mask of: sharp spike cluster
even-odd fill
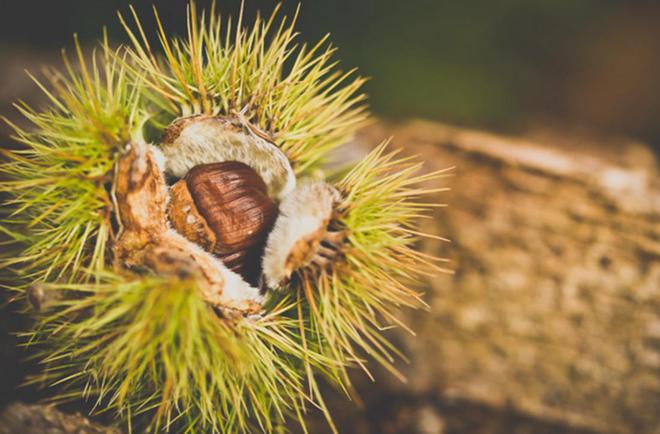
[[[320,409],[336,433],[316,380],[320,375],[350,394],[349,367],[360,366],[369,376],[367,355],[399,376],[392,362],[401,355],[381,333],[390,326],[406,327],[396,317],[397,308],[425,306],[420,294],[408,287],[426,273],[441,271],[435,258],[415,251],[414,242],[425,235],[415,229],[415,221],[439,204],[420,202],[421,197],[439,190],[420,186],[446,174],[442,172],[420,174],[420,165],[413,159],[386,151],[387,143],[380,145],[334,186],[342,195],[310,266],[299,269],[279,292],[271,294],[262,314],[240,319],[220,317],[204,300],[192,279],[184,275],[167,277],[113,267],[112,248],[119,227],[111,192],[114,168],[125,144],[160,140],[150,132],[161,131],[177,117],[200,114],[235,117],[252,133],[280,147],[298,177],[319,168],[327,154],[369,120],[360,88],[365,81],[352,71],[339,72],[326,36],[313,45],[298,44],[294,26],[298,13],[290,20],[277,18],[279,5],[268,18],[258,17],[249,30],[242,26],[243,10],[237,21],[221,19],[214,10],[198,15],[194,3],[189,3],[187,37],[171,39],[155,11],[159,47],[153,47],[134,9],[118,17],[127,31],[129,47],[110,49],[105,31],[100,48],[87,57],[76,41],[74,63],[65,59],[63,72],[49,71],[46,82],[35,81],[45,94],[50,106],[40,111],[18,102],[16,108],[32,125],[25,129],[10,123],[19,148],[3,152],[4,161],[0,166],[0,192],[8,196],[0,211],[0,276],[21,297],[45,296],[34,328],[21,335],[44,365],[43,374],[31,380],[54,388],[54,400],[89,399],[97,412],[113,411],[135,431],[206,432],[277,432],[286,418],[296,418],[304,425],[304,415],[311,407]]]

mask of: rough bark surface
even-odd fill
[[[415,396],[436,395],[482,403],[496,408],[512,409],[549,421],[606,432],[659,432],[660,428],[660,181],[658,164],[648,146],[621,140],[610,144],[542,137],[534,142],[417,121],[393,128],[374,127],[359,140],[371,144],[379,137],[395,136],[395,143],[424,158],[430,170],[456,165],[454,178],[447,181],[453,192],[438,196],[438,201],[450,204],[425,225],[428,232],[453,238],[450,246],[434,242],[425,243],[426,249],[451,258],[456,274],[440,276],[430,282],[427,297],[432,313],[415,313],[408,318],[418,336],[401,338],[413,363],[402,368],[410,380],[408,385],[391,385],[393,394],[402,389]]]
[[[78,414],[66,414],[58,410],[52,406],[42,405],[31,405],[18,402],[5,408],[0,414],[0,434],[119,434],[119,432],[114,430],[94,423],[83,417]]]

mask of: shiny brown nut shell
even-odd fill
[[[268,234],[277,216],[277,205],[268,195],[266,185],[257,172],[247,165],[235,161],[199,165],[192,168],[184,178],[172,186],[170,203],[168,209],[170,220],[174,228],[187,238],[219,257],[227,267],[238,273],[250,283],[256,283],[260,272],[261,259]]]

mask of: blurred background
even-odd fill
[[[373,111],[378,115],[399,119],[421,116],[453,123],[515,131],[542,123],[561,123],[571,127],[590,127],[606,133],[624,134],[656,144],[660,141],[660,101],[657,83],[660,71],[660,3],[653,0],[498,0],[409,0],[303,1],[298,28],[306,41],[314,41],[330,31],[344,68],[358,67],[361,74],[372,78],[367,87]],[[124,42],[124,34],[116,18],[116,10],[127,11],[128,0],[87,1],[83,0],[38,1],[3,0],[0,21],[0,65],[4,70],[1,88],[3,102],[22,95],[23,69],[38,70],[39,63],[50,63],[61,47],[70,47],[74,31],[86,43],[99,39],[101,26],[107,26],[111,39]],[[166,27],[173,33],[185,32],[184,1],[156,1]],[[246,1],[246,18],[259,9],[269,13],[275,2],[262,0]],[[217,3],[224,14],[237,15],[240,1],[222,0]],[[151,2],[133,2],[141,17],[151,17]],[[285,1],[282,8],[292,15],[299,2]],[[145,19],[145,24],[153,29],[153,20]]]
[[[314,42],[329,32],[344,70],[354,67],[370,79],[365,88],[378,122],[358,136],[354,147],[365,150],[387,136],[426,159],[429,170],[455,166],[455,176],[445,182],[453,191],[436,199],[449,205],[426,223],[426,231],[451,238],[453,244],[426,242],[420,247],[451,259],[455,273],[424,282],[431,313],[411,313],[407,319],[419,336],[391,335],[411,358],[399,367],[410,380],[405,385],[378,371],[376,385],[356,374],[358,396],[352,401],[330,392],[330,404],[342,432],[359,434],[576,433],[660,433],[660,178],[657,160],[660,142],[660,2],[637,0],[335,0],[302,2],[298,26],[304,41]],[[126,0],[0,0],[0,114],[16,119],[11,103],[19,98],[38,105],[41,97],[22,70],[38,73],[42,66],[59,64],[60,48],[71,50],[74,31],[87,49],[93,45],[106,25],[111,40],[120,45],[126,39],[115,12],[129,13]],[[16,388],[30,368],[11,333],[19,328],[21,317],[5,311],[0,317],[2,370],[0,405],[8,405],[16,399],[33,403],[38,396],[33,390]],[[185,34],[185,1],[154,1],[168,32]],[[246,22],[259,10],[268,15],[276,3],[262,0],[245,0]],[[149,35],[155,34],[150,2],[134,2]],[[34,412],[6,406],[2,417],[17,417],[29,424]],[[223,15],[238,16],[239,0],[217,0]],[[311,433],[329,432],[320,415],[310,414]],[[283,1],[284,14],[293,15],[299,2]]]

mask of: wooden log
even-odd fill
[[[99,425],[78,414],[67,414],[62,412],[50,405],[28,404],[15,402],[0,412],[0,434],[114,434],[119,434],[119,431]]]
[[[436,200],[450,204],[424,225],[427,232],[451,238],[453,243],[425,242],[425,249],[451,258],[454,275],[441,275],[428,282],[427,300],[432,312],[411,314],[409,320],[418,337],[401,336],[412,363],[401,368],[409,379],[408,385],[388,385],[392,390],[424,397],[434,393],[517,411],[553,422],[605,432],[659,432],[660,423],[660,172],[654,154],[647,146],[629,141],[591,142],[546,137],[535,141],[501,136],[415,120],[395,127],[375,126],[357,140],[366,146],[393,134],[394,143],[424,157],[428,171],[455,165],[455,177],[443,181],[453,189]]]

